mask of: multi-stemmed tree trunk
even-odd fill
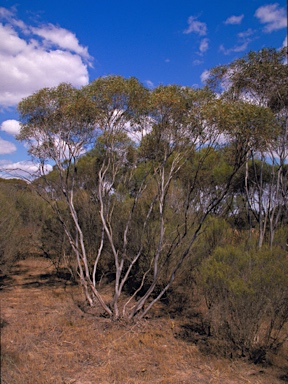
[[[48,201],[60,220],[74,252],[78,267],[78,274],[88,302],[92,305],[97,301],[111,318],[117,319],[121,317],[131,319],[144,316],[159,299],[168,291],[184,261],[191,256],[191,249],[200,234],[209,215],[221,210],[221,205],[228,192],[233,177],[246,161],[247,154],[267,137],[271,123],[271,114],[264,108],[242,102],[234,103],[219,100],[210,92],[175,86],[161,86],[150,92],[135,79],[124,79],[118,76],[113,76],[99,79],[79,91],[65,84],[53,89],[44,89],[25,99],[19,105],[22,127],[19,139],[30,144],[30,153],[40,163],[39,178],[34,182],[41,189],[40,194]],[[90,237],[85,235],[75,194],[82,190],[89,194],[99,212],[99,219],[95,223],[95,231],[99,234],[97,251],[92,259],[86,255]],[[114,291],[110,301],[106,302],[101,295],[97,278],[100,262],[108,254],[113,261]],[[78,167],[79,158],[94,145],[96,154],[93,170],[89,182],[81,178]],[[227,164],[224,174],[220,174],[214,159],[224,157]],[[137,269],[139,277],[134,281],[133,292],[128,295],[124,290]],[[50,175],[45,175],[46,162],[53,162],[54,169]]]
[[[275,123],[271,125],[270,134],[262,141],[261,146],[256,147],[250,154],[253,176],[251,182],[246,184],[246,195],[249,215],[254,215],[258,223],[258,245],[261,249],[268,231],[270,248],[272,248],[275,232],[281,222],[280,218],[285,212],[287,205],[287,188],[288,122],[288,87],[287,64],[287,48],[281,50],[265,49],[258,52],[251,52],[244,57],[224,66],[220,66],[211,70],[208,85],[221,92],[224,99],[233,100],[245,100],[252,104],[269,108],[275,117]],[[263,179],[263,168],[271,165],[271,176],[268,181]],[[246,180],[249,172],[247,157],[247,164]]]

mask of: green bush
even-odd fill
[[[257,251],[246,251],[240,247],[227,246],[216,248],[213,254],[201,266],[201,281],[208,309],[208,321],[212,334],[224,348],[223,352],[227,355],[238,355],[251,358],[256,362],[264,360],[269,350],[277,350],[288,336],[284,331],[284,326],[288,319],[288,287],[287,283],[288,269],[287,253],[280,248],[274,248],[273,251],[264,248]]]

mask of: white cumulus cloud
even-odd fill
[[[206,70],[201,74],[200,79],[201,77],[201,82],[204,83],[205,83],[208,78],[209,78],[210,72],[209,70]]]
[[[207,38],[205,38],[201,40],[200,47],[199,46],[200,53],[203,53],[207,51],[209,47],[209,39]]]
[[[197,66],[203,64],[203,60],[195,59],[197,60],[195,60],[191,63],[195,66]]]
[[[243,39],[247,38],[251,36],[256,32],[250,28],[245,31],[239,33],[236,35],[240,38],[244,38]]]
[[[230,55],[228,54],[235,53],[243,52],[248,49],[249,44],[253,41],[254,37],[253,36],[256,32],[250,28],[237,34],[238,40],[237,44],[230,48],[226,48],[222,43],[218,49],[226,55]]]
[[[84,47],[80,45],[78,40],[75,34],[63,28],[57,27],[51,24],[47,24],[49,25],[39,28],[30,28],[34,34],[44,38],[45,44],[51,43],[56,45],[60,48],[74,52],[85,58],[89,60],[90,58],[87,47]]]
[[[10,119],[12,120],[7,120],[3,122],[2,122],[1,126],[1,130],[5,132],[14,136],[15,136],[20,133],[20,123],[16,120]]]
[[[0,177],[8,179],[9,178],[18,178],[30,180],[34,178],[39,176],[39,164],[35,163],[31,161],[21,161],[13,163],[14,162],[6,161],[1,161],[0,166]],[[46,173],[48,173],[53,170],[51,165],[47,164],[44,171]]]
[[[87,84],[89,80],[87,66],[91,64],[91,58],[86,47],[83,47],[73,33],[63,28],[57,27],[51,24],[39,27],[33,27],[16,18],[14,12],[0,7],[0,85],[0,108],[15,106],[21,99],[44,87],[52,87],[57,85],[62,82],[70,83],[76,86],[82,86]]]
[[[16,146],[12,143],[1,138],[0,139],[0,155],[5,155],[10,154],[16,151],[17,150]]]
[[[250,40],[246,40],[240,44],[234,46],[234,47],[227,49],[225,48],[223,44],[221,46],[220,44],[219,50],[225,54],[225,55],[229,55],[231,53],[237,53],[245,51],[247,49],[250,42]]]
[[[268,33],[277,30],[288,27],[287,26],[287,17],[286,12],[284,8],[280,8],[278,3],[273,3],[275,4],[270,4],[263,6],[260,7],[256,10],[255,15],[259,20],[261,24],[266,24],[264,31]]]
[[[244,19],[244,14],[240,14],[242,15],[236,16],[234,15],[229,17],[229,19],[228,17],[224,23],[225,24],[230,24],[234,25],[241,24],[243,17]]]
[[[154,83],[150,80],[146,80],[145,82],[148,87],[150,88],[154,88],[155,87]]]
[[[207,33],[207,27],[206,23],[202,22],[197,20],[197,17],[194,16],[190,16],[188,19],[188,28],[184,30],[185,35],[186,34],[189,34],[193,32],[199,35],[200,36],[205,36]]]

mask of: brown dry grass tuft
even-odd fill
[[[183,322],[166,318],[151,319],[135,324],[114,323],[96,313],[98,309],[85,311],[81,310],[78,305],[83,299],[78,287],[56,278],[53,274],[53,269],[49,262],[41,259],[31,259],[19,262],[14,269],[13,280],[5,285],[1,291],[2,323],[2,351],[1,360],[3,384],[45,384],[49,383],[62,384],[110,384],[114,383],[121,384],[162,383],[162,384],[193,383],[231,384],[236,383],[271,384],[284,383],[278,379],[280,372],[271,368],[262,369],[239,361],[232,361],[203,356],[195,345],[175,337]]]

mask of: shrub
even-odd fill
[[[208,309],[208,320],[212,334],[224,348],[222,352],[226,355],[236,354],[244,357],[248,357],[255,362],[259,362],[265,360],[267,352],[271,350],[277,350],[288,337],[284,330],[284,326],[288,319],[288,288],[287,284],[288,266],[287,254],[280,248],[276,248],[272,251],[268,249],[263,249],[256,251],[249,251],[231,246],[217,248],[211,256],[201,266],[201,281]]]

